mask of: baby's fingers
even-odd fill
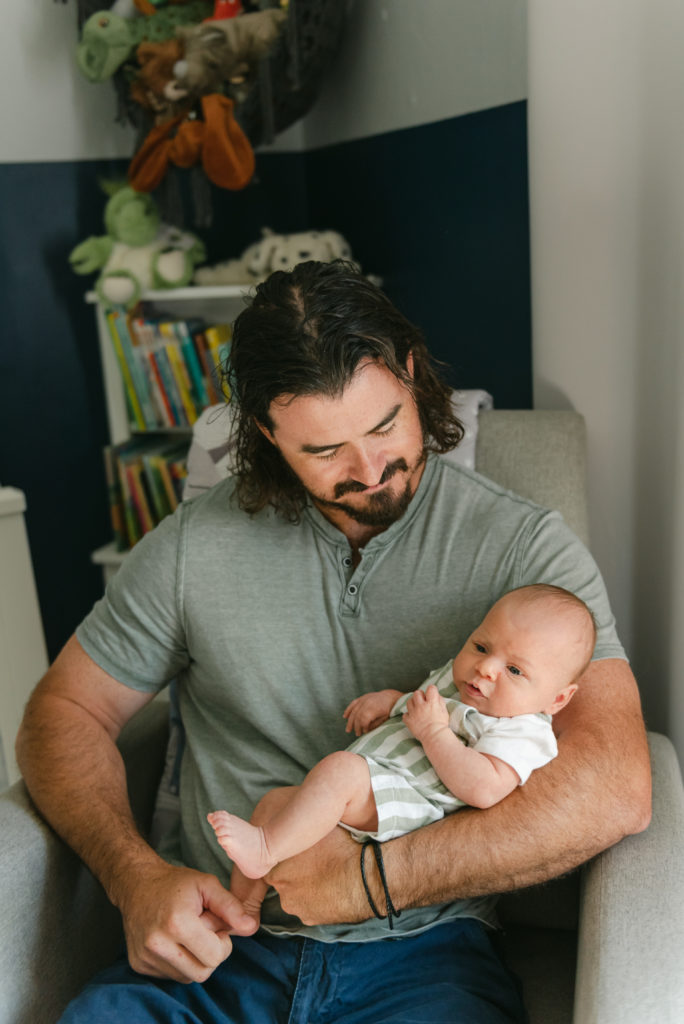
[[[353,711],[359,704],[362,699],[361,697],[357,697],[350,702],[347,706],[343,712],[343,716],[345,719],[348,718]]]

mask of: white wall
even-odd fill
[[[684,381],[682,282],[684,275],[684,65],[681,42],[684,38],[684,7],[676,0],[580,0],[529,0],[529,94],[535,402],[539,407],[574,407],[586,416],[588,427],[592,542],[607,583],[641,688],[649,725],[671,735],[684,762],[684,692],[678,669],[684,661],[684,413],[680,398]]]
[[[343,44],[311,114],[275,139],[272,150],[295,151],[448,118],[525,98],[526,92],[526,57],[525,0],[367,0],[351,0]],[[116,107],[112,83],[89,83],[77,69],[74,56],[77,39],[76,3],[10,3],[4,13],[4,30],[0,39],[0,60],[6,100],[0,108],[0,162],[20,162],[129,157],[135,144],[132,129],[115,124]]]
[[[112,83],[90,84],[77,69],[74,56],[77,39],[76,4],[46,0],[42,2],[7,4],[3,7],[3,31],[0,37],[0,62],[4,101],[0,105],[0,163],[127,157],[133,152],[133,132],[115,123],[116,107]]]
[[[354,0],[350,5],[342,46],[315,106],[304,121],[304,142],[306,149],[441,120],[526,98],[526,43],[525,0]]]

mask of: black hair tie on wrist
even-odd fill
[[[375,917],[379,919],[387,919],[390,930],[393,930],[393,918],[400,918],[400,911],[396,910],[391,899],[388,886],[380,843],[370,838],[362,844],[360,858],[361,876],[369,905]],[[365,853],[368,846],[372,848],[375,858],[384,892],[387,914],[383,915],[379,912],[370,892],[365,869]]]

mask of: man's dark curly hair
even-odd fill
[[[341,396],[362,360],[369,359],[383,364],[413,392],[420,417],[427,451],[442,453],[454,448],[463,437],[463,427],[452,410],[450,388],[437,374],[420,330],[401,314],[382,291],[347,262],[320,263],[311,261],[299,264],[290,272],[277,271],[257,287],[255,297],[235,321],[226,375],[238,406],[236,465],[238,499],[242,508],[252,514],[270,505],[289,520],[297,521],[307,500],[306,491],[277,449],[258,428],[258,422],[273,432],[270,404],[281,396],[323,395],[334,398]],[[409,353],[413,355],[413,376],[406,370]]]

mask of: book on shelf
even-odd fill
[[[134,382],[132,366],[133,362],[125,353],[118,327],[118,321],[122,314],[117,310],[109,310],[105,315],[108,330],[122,377],[130,423],[139,429],[145,429],[147,425],[142,409],[139,393]]]
[[[209,325],[204,332],[210,354],[211,361],[213,362],[218,381],[222,381],[222,369],[228,356],[232,334],[232,329],[231,325],[225,324]],[[229,393],[226,393],[225,398],[229,400]],[[223,389],[227,391],[225,383]]]
[[[107,325],[122,378],[131,428],[140,431],[192,426],[206,407],[227,400],[221,381],[221,367],[229,351],[232,328],[227,324],[207,324],[197,320],[190,321],[128,313],[124,309],[114,308],[106,312]]]
[[[187,444],[137,435],[134,439],[104,448],[104,459],[109,498],[110,514],[116,549],[122,551],[128,550],[167,515],[174,511],[182,499],[183,482],[186,476]]]

